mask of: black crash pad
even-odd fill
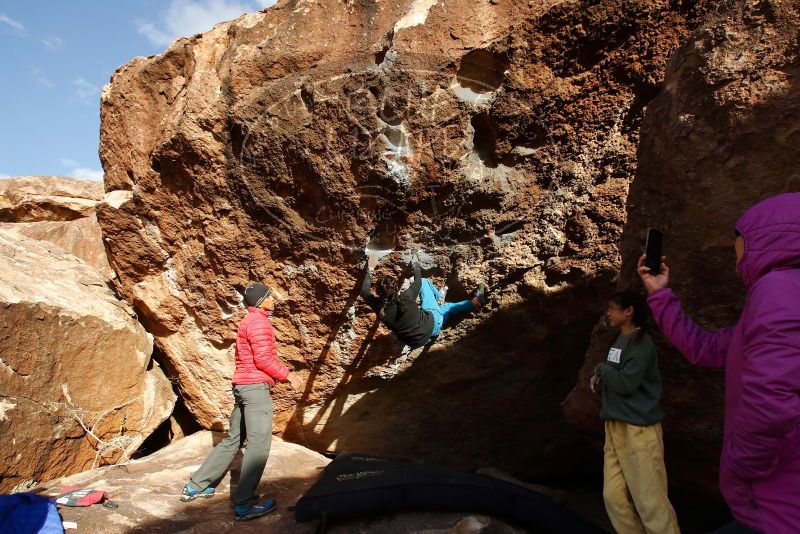
[[[426,511],[475,513],[494,516],[519,525],[533,532],[575,534],[604,532],[550,499],[537,493],[503,481],[469,472],[431,465],[389,460],[361,454],[342,453],[323,470],[319,480],[298,501],[295,507],[295,517],[298,522],[320,520],[331,521],[383,514]]]

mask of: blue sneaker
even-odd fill
[[[276,501],[269,499],[260,505],[256,505],[249,507],[237,505],[235,508],[235,521],[245,521],[261,517],[276,509]]]
[[[184,486],[180,499],[183,502],[188,502],[193,500],[197,498],[208,498],[214,495],[215,490],[214,487],[210,486],[203,490],[198,489],[190,482]]]

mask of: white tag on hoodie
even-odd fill
[[[612,347],[609,351],[607,358],[608,361],[611,362],[616,363],[620,363],[621,353],[621,349]]]

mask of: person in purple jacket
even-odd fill
[[[746,289],[745,307],[736,326],[710,332],[704,331],[682,312],[680,301],[668,287],[669,270],[665,264],[657,275],[643,265],[644,255],[639,260],[638,271],[649,294],[648,303],[655,319],[663,333],[692,363],[709,368],[725,368],[725,420],[720,469],[720,489],[736,521],[717,532],[755,532],[788,534],[800,532],[800,193],[788,193],[764,200],[748,210],[735,225],[736,267]]]

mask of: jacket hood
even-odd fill
[[[745,253],[737,265],[737,270],[748,291],[763,276],[772,270],[781,269],[800,268],[800,193],[787,193],[763,200],[746,211],[736,223],[736,230],[743,236],[745,243]]]

